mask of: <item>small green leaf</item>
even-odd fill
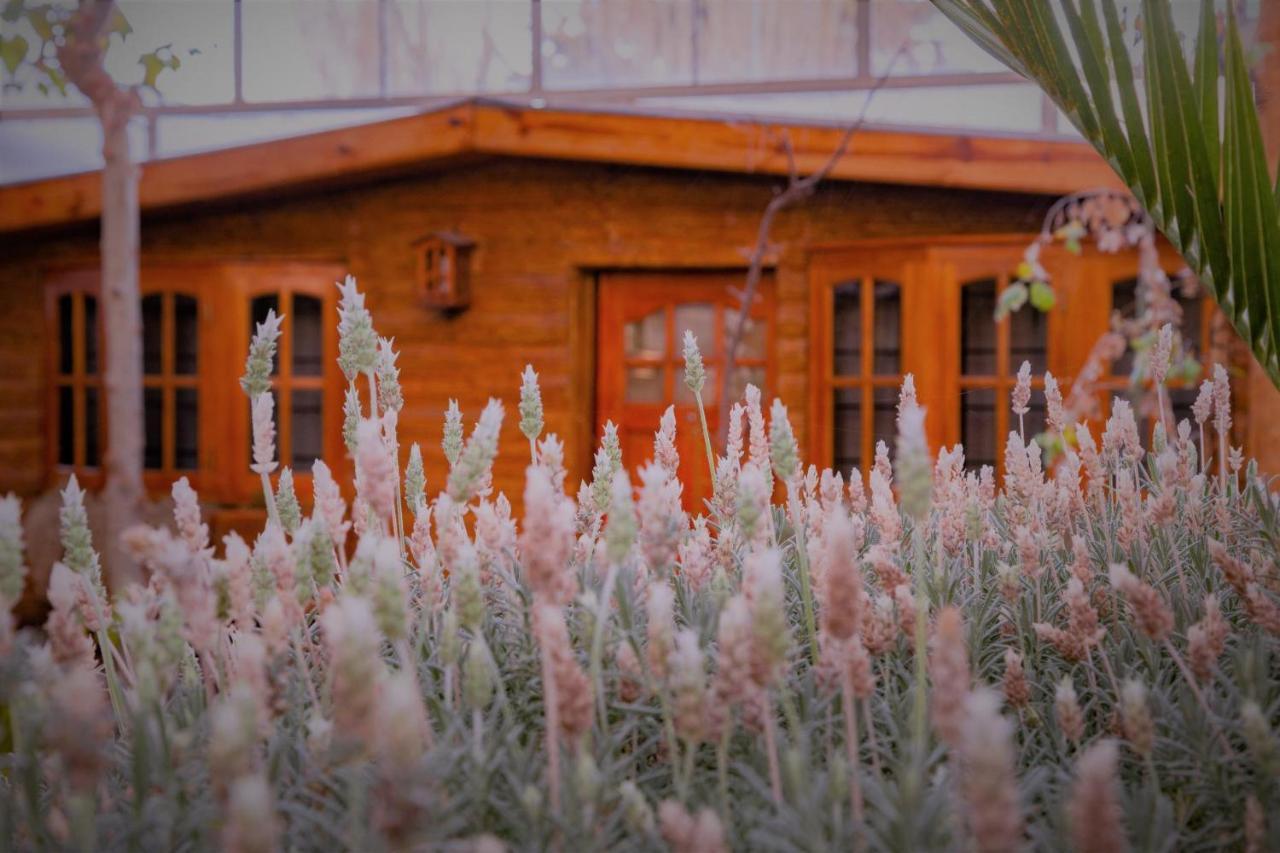
[[[124,14],[117,8],[112,19],[109,33],[120,35],[122,40],[126,39],[129,34],[133,33],[133,29],[130,23]]]
[[[53,23],[50,18],[49,7],[42,6],[27,11],[27,18],[30,25],[37,36],[43,41],[49,41],[54,38]]]
[[[1052,287],[1044,281],[1037,280],[1031,283],[1029,293],[1030,303],[1034,308],[1043,313],[1050,311],[1056,304],[1056,295]]]
[[[1021,282],[1017,282],[1007,287],[1001,292],[994,317],[996,321],[1000,321],[1010,313],[1018,310],[1027,303],[1028,293],[1026,285]]]
[[[0,37],[0,62],[10,74],[14,74],[21,63],[25,60],[29,46],[29,42],[19,34],[9,38]]]

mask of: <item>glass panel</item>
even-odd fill
[[[1047,368],[1047,343],[1048,315],[1028,305],[1010,315],[1010,356],[1008,369],[1010,375],[1016,375],[1024,361],[1029,361],[1033,375],[1042,375]]]
[[[57,421],[58,427],[58,444],[57,459],[59,465],[75,465],[74,436],[74,393],[72,387],[63,385],[58,387]]]
[[[100,422],[99,389],[95,387],[87,387],[84,392],[85,398],[85,459],[84,464],[89,467],[96,467],[100,465]]]
[[[174,296],[174,361],[173,370],[176,375],[195,375],[198,367],[198,301],[193,297],[179,294]]]
[[[251,305],[251,312],[249,333],[251,337],[255,331],[258,323],[265,321],[268,312],[272,310],[279,314],[279,297],[275,294],[268,294],[253,298]],[[279,367],[279,349],[273,360],[272,375],[278,375]]]
[[[861,310],[860,287],[859,282],[848,282],[837,285],[833,291],[833,350],[834,370],[836,375],[845,376],[861,375]]]
[[[144,428],[145,432],[144,449],[144,468],[151,470],[163,469],[163,425],[164,417],[163,392],[162,388],[144,387]]]
[[[295,294],[293,300],[291,320],[294,376],[322,376],[323,358],[322,303],[318,298]]]
[[[694,332],[705,360],[716,357],[715,314],[715,306],[707,303],[692,303],[675,305],[674,324],[675,336],[678,342],[682,342],[686,330]],[[725,322],[733,322],[727,316]],[[726,340],[730,332],[726,329]]]
[[[388,94],[458,93],[527,90],[530,84],[532,60],[530,47],[532,42],[530,4],[505,0],[469,0],[465,2],[439,2],[435,0],[391,0],[384,5],[386,18]]]
[[[322,436],[322,414],[323,392],[319,390],[293,390],[291,402],[292,410],[291,463],[294,470],[300,472],[310,471],[314,460],[323,457]]]
[[[163,368],[163,296],[159,294],[150,294],[142,298],[141,304],[143,341],[143,373],[149,375],[159,375]]]
[[[996,393],[994,389],[961,389],[960,396],[961,440],[965,451],[966,466],[975,470],[984,465],[995,467],[997,439],[996,434]]]
[[[1131,278],[1126,280],[1115,282],[1112,287],[1112,310],[1119,313],[1122,317],[1133,318],[1138,311],[1137,278]],[[1113,374],[1119,376],[1127,376],[1131,374],[1134,364],[1134,356],[1132,350],[1126,346],[1124,354],[1114,361],[1111,368]]]
[[[892,71],[896,75],[968,72],[1002,72],[1006,68],[982,49],[926,0],[878,0],[871,4],[872,21],[870,42],[872,51],[872,74],[878,76]]]
[[[901,371],[901,295],[900,286],[893,282],[877,280],[874,284],[873,335],[873,373],[877,375],[895,375]]]
[[[694,56],[699,83],[744,81],[852,77],[856,75],[857,0],[702,0],[698,5],[698,23],[695,29],[696,49]]]
[[[743,359],[767,359],[767,348],[768,326],[766,319],[748,317],[739,347],[737,357]]]
[[[896,388],[881,387],[873,389],[873,447],[875,442],[884,441],[888,446],[891,459],[895,450],[897,431],[897,405],[900,391]]]
[[[195,388],[176,388],[175,393],[175,435],[174,462],[175,468],[182,470],[191,470],[198,468],[199,449],[198,394]]]
[[[659,309],[638,320],[627,323],[624,327],[624,352],[627,358],[645,358],[660,359],[666,356],[666,335],[665,312]],[[699,339],[700,346],[707,352],[713,342]]]
[[[993,375],[996,370],[996,325],[994,318],[996,303],[996,282],[993,278],[965,283],[961,291],[961,339],[962,343],[961,366],[963,375]]]
[[[1026,440],[1030,441],[1045,431],[1047,427],[1047,410],[1042,391],[1034,389],[1029,406],[1029,410],[1023,418],[1024,432]],[[1017,414],[1011,414],[1010,428],[1017,428],[1018,424]]]
[[[861,411],[862,388],[836,388],[833,393],[832,425],[833,447],[833,463],[835,470],[845,473],[852,469],[861,467],[862,422]]]
[[[603,88],[622,85],[627,86],[694,82],[692,65],[694,3],[662,0],[631,0],[625,3],[590,0],[554,0],[541,4],[543,43],[541,47],[544,84],[549,88]]]
[[[650,403],[659,404],[663,402],[665,393],[664,384],[664,368],[655,366],[634,366],[626,368],[626,380],[625,401],[635,403]]]
[[[763,365],[754,366],[736,365],[730,385],[730,396],[732,400],[741,399],[744,394],[747,384],[752,384],[761,390],[762,395],[767,401],[768,393],[766,386],[766,369]]]
[[[92,375],[97,373],[99,369],[99,346],[98,342],[99,334],[98,307],[97,298],[91,295],[85,295],[83,299],[84,311],[85,373]]]
[[[65,294],[57,298],[57,316],[59,331],[59,372],[63,374],[70,374],[74,371],[73,358],[74,335],[73,330],[73,297],[69,294]]]
[[[259,101],[374,96],[379,92],[379,24],[380,3],[376,0],[315,0],[286,2],[262,0],[242,3],[242,56],[245,100]]]

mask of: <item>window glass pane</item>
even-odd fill
[[[861,467],[862,420],[861,413],[862,388],[836,388],[833,393],[832,422],[833,450],[833,463],[835,470],[845,473],[852,469]]]
[[[174,301],[174,373],[181,375],[194,375],[198,368],[198,303],[194,297],[178,294],[173,297]]]
[[[322,302],[318,298],[295,294],[293,300],[291,320],[294,376],[318,376],[322,374],[323,358]]]
[[[901,368],[901,297],[900,286],[893,282],[876,280],[874,284],[873,335],[873,373],[877,375],[893,375],[899,373]]]
[[[83,300],[84,304],[85,373],[92,375],[97,373],[99,369],[98,358],[99,349],[98,340],[99,327],[97,298],[91,295],[85,295]]]
[[[897,408],[899,393],[898,388],[882,387],[873,389],[873,442],[885,441],[888,446],[891,459],[895,450],[897,431]]]
[[[985,279],[964,284],[961,291],[961,337],[962,345],[961,362],[963,375],[993,375],[996,369],[996,327],[994,316],[996,301],[996,283],[994,279]]]
[[[750,366],[736,365],[734,371],[730,385],[730,400],[736,400],[741,399],[745,393],[745,389],[748,383],[754,385],[761,390],[762,397],[767,399],[768,393],[766,386],[766,368],[762,365]]]
[[[182,470],[192,470],[198,467],[199,450],[198,403],[198,392],[192,388],[176,388],[175,393],[175,405],[174,462],[175,468]]]
[[[698,83],[720,82],[851,77],[856,75],[857,0],[701,0],[697,14],[695,63]]]
[[[638,320],[627,323],[624,328],[624,352],[627,358],[637,358],[660,359],[666,355],[666,335],[665,312],[659,309]],[[699,339],[700,348],[705,352],[709,351],[715,342]]]
[[[1028,305],[1010,315],[1010,356],[1008,369],[1010,375],[1015,375],[1024,361],[1029,361],[1032,375],[1042,375],[1047,368],[1047,343],[1048,315]]]
[[[963,33],[927,0],[876,0],[871,6],[872,23],[870,43],[872,47],[872,74],[878,76],[891,71],[896,75],[968,72],[1002,72],[1008,70]],[[901,48],[902,54],[894,59]]]
[[[994,389],[961,389],[960,396],[961,440],[964,447],[966,466],[975,470],[984,465],[995,467],[997,439],[996,434],[996,393]]]
[[[73,348],[74,344],[73,321],[73,297],[69,294],[64,294],[57,299],[57,316],[59,332],[59,372],[63,374],[69,374],[73,372]]]
[[[1024,434],[1027,441],[1031,441],[1047,429],[1047,417],[1046,404],[1041,389],[1034,389],[1029,406],[1029,410],[1023,417]],[[1010,428],[1017,428],[1018,424],[1017,415],[1011,413]]]
[[[768,326],[765,319],[748,317],[745,326],[737,354],[738,359],[767,359],[767,346]],[[733,314],[736,320],[736,308]]]
[[[440,2],[436,0],[390,0],[385,3],[389,95],[411,95],[435,93],[503,92],[529,89],[532,63],[531,4],[506,0],[468,0],[464,2]]]
[[[268,294],[256,297],[251,302],[251,312],[249,333],[251,338],[255,331],[258,323],[265,321],[268,312],[273,310],[279,313],[279,297],[275,294]],[[278,347],[273,360],[272,375],[277,375],[279,367],[279,352]]]
[[[295,471],[302,472],[310,471],[314,460],[323,457],[322,436],[322,413],[323,391],[307,389],[293,391],[291,396],[292,416],[292,426],[291,465]]]
[[[162,388],[144,388],[144,469],[157,470],[163,468],[163,420],[164,413]]]
[[[58,387],[57,421],[58,427],[58,444],[57,459],[59,465],[75,465],[74,434],[74,393],[72,387],[63,385]]]
[[[678,341],[682,341],[686,330],[693,331],[705,358],[714,358],[716,354],[715,319],[715,306],[705,303],[676,304],[674,317],[675,335]],[[726,328],[726,341],[730,331]],[[734,321],[726,318],[726,323]]]
[[[541,4],[543,44],[541,48],[544,84],[549,88],[592,88],[693,82],[693,3],[662,0],[632,0],[623,3],[592,0],[550,0]]]
[[[242,54],[244,90],[246,100],[261,101],[372,96],[379,94],[379,28],[380,2],[374,0],[248,0],[241,4],[243,39]]]
[[[151,294],[143,297],[141,306],[143,334],[143,372],[148,375],[159,375],[163,368],[163,297],[159,294]]]
[[[1112,287],[1112,310],[1119,313],[1123,318],[1132,318],[1136,315],[1138,307],[1137,284],[1137,278],[1115,282]],[[1134,364],[1133,351],[1126,346],[1125,353],[1112,363],[1112,374],[1119,376],[1127,376],[1131,374]]]
[[[656,366],[635,366],[626,368],[626,383],[625,398],[627,402],[661,404],[664,400],[664,368]]]
[[[84,392],[85,398],[85,457],[84,464],[89,467],[97,467],[101,464],[100,447],[100,424],[99,389],[95,387],[87,387]]]
[[[833,358],[835,375],[843,376],[861,375],[861,310],[860,287],[859,282],[848,282],[837,285],[833,291]]]

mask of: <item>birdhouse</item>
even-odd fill
[[[417,274],[416,287],[420,300],[425,307],[450,311],[464,310],[469,304],[470,258],[475,242],[455,232],[435,232],[414,242],[413,246],[417,257]]]

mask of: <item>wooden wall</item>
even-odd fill
[[[438,439],[447,399],[456,397],[468,418],[476,416],[489,396],[501,397],[509,406],[495,482],[518,506],[526,458],[515,412],[520,370],[529,361],[541,373],[548,428],[565,439],[571,484],[588,475],[593,425],[593,270],[636,268],[742,268],[762,211],[780,179],[547,161],[495,159],[351,188],[263,198],[147,217],[142,228],[143,266],[148,260],[278,258],[338,261],[359,278],[379,332],[397,339],[406,401],[400,422],[402,446],[418,440],[425,454],[429,489],[441,488],[446,470]],[[875,237],[1035,231],[1050,199],[1032,196],[833,182],[776,222],[778,395],[788,404],[804,447],[808,384],[808,247]],[[0,461],[0,490],[32,494],[47,487],[42,359],[44,336],[41,267],[50,262],[95,261],[96,228],[50,235],[6,237],[0,245]],[[460,231],[475,240],[471,309],[449,319],[420,308],[413,295],[413,240],[442,228]]]

